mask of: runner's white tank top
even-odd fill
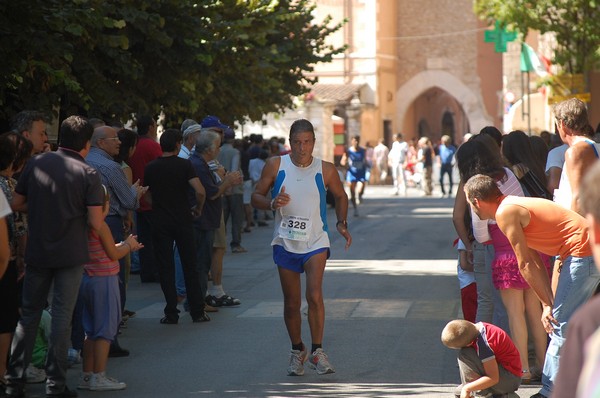
[[[572,195],[572,190],[569,179],[568,179],[566,163],[564,163],[562,168],[560,181],[559,184],[559,188],[555,189],[553,195],[553,201],[558,204],[568,209],[571,209]],[[593,149],[595,153],[597,158],[599,158],[600,144],[596,143],[590,139],[586,139],[582,141],[589,144]]]
[[[322,160],[313,157],[312,163],[304,168],[298,167],[293,164],[289,155],[280,156],[280,165],[272,191],[272,198],[276,197],[284,186],[285,193],[289,194],[291,199],[289,203],[275,212],[275,221],[272,245],[281,245],[287,251],[300,254],[310,252],[322,248],[330,246],[328,235],[326,193],[322,169]]]

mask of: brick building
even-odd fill
[[[317,65],[314,74],[320,79],[309,94],[299,101],[297,109],[285,115],[267,116],[259,131],[268,135],[287,136],[287,129],[292,120],[298,117],[306,117],[315,124],[319,144],[315,149],[317,156],[330,160],[341,153],[350,136],[360,134],[363,145],[370,141],[374,145],[380,137],[390,144],[395,132],[401,132],[408,138],[426,136],[437,142],[444,133],[450,135],[456,143],[461,143],[465,133],[477,132],[486,125],[493,125],[502,130],[505,107],[503,85],[503,55],[494,51],[494,44],[484,42],[484,31],[491,28],[473,13],[473,0],[316,0],[315,19],[320,20],[331,14],[334,22],[347,21],[343,28],[330,37],[330,43],[337,47],[347,45],[347,51],[330,63]],[[600,100],[598,106],[590,105],[591,115],[600,114]],[[258,131],[256,126],[245,126],[245,134]],[[342,120],[343,127],[335,126]]]

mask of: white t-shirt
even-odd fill
[[[560,146],[555,148],[554,148],[548,152],[547,163],[546,161],[545,171],[547,174],[551,167],[556,167],[562,169],[563,167],[565,157],[565,153],[568,148],[568,144],[564,144]]]
[[[511,170],[505,167],[503,168],[507,176],[507,180],[503,182],[502,181],[496,182],[501,192],[505,195],[524,196],[523,190],[517,178]],[[478,242],[483,243],[490,241],[491,237],[489,233],[488,224],[495,223],[493,220],[481,220],[471,208],[472,223],[473,229],[473,235]]]
[[[402,163],[405,161],[408,148],[408,142],[400,142],[396,141],[392,144],[392,148],[389,153],[388,156],[389,161],[393,164],[397,164]]]
[[[260,178],[264,167],[266,163],[264,159],[256,158],[249,160],[249,176],[253,183],[256,184]]]

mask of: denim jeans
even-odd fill
[[[568,257],[563,263],[562,270],[560,274],[554,303],[553,316],[560,324],[554,328],[546,354],[542,378],[542,388],[540,392],[547,397],[551,395],[554,380],[558,372],[560,353],[566,337],[567,325],[570,318],[577,309],[591,297],[600,281],[600,274],[594,264],[593,259],[590,255],[589,257]]]
[[[196,248],[196,265],[200,280],[200,291],[203,298],[205,298],[207,294],[208,282],[208,275],[210,271],[212,262],[212,255],[215,232],[215,230],[203,230],[194,225],[194,237]]]
[[[494,256],[494,249],[492,244],[485,245],[475,241],[473,244],[473,257],[474,274],[476,282],[478,299],[477,300],[477,311],[476,320],[491,323],[501,328],[508,333],[509,332],[508,317],[499,293],[492,284],[492,271],[491,267]]]
[[[442,164],[440,170],[440,180],[439,180],[442,193],[446,193],[444,186],[444,175],[446,174],[448,175],[449,183],[449,188],[448,193],[452,195],[453,185],[453,168],[452,164]]]
[[[46,306],[49,292],[52,286],[51,314],[52,312],[51,330],[48,345],[48,355],[45,369],[47,374],[46,392],[52,394],[62,393],[65,386],[68,363],[68,350],[70,346],[71,321],[84,269],[80,265],[58,268],[45,268],[28,263],[24,281],[22,311],[22,315],[15,332],[6,377],[11,389],[22,390],[25,382],[25,371],[31,360],[33,348],[42,312]]]

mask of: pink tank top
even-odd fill
[[[89,276],[104,276],[117,275],[119,272],[119,262],[116,260],[111,260],[108,256],[97,233],[92,229],[90,229],[88,235],[88,248],[90,259],[89,263],[84,265],[84,269]]]

